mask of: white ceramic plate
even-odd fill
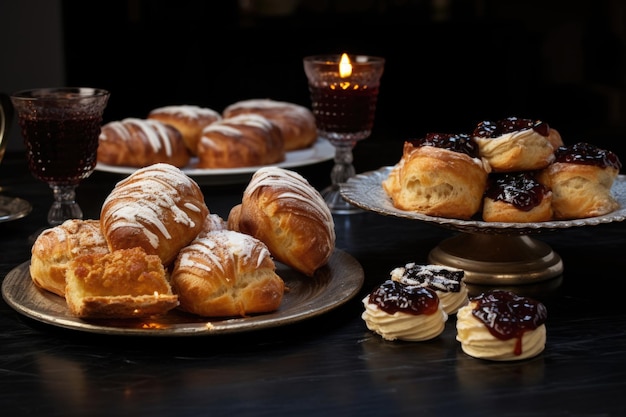
[[[181,169],[188,175],[200,183],[205,184],[225,184],[243,182],[248,181],[252,174],[258,170],[261,166],[221,169],[204,169],[194,168],[198,161],[194,156],[187,166]],[[284,168],[292,168],[302,166],[310,165],[332,159],[335,154],[335,148],[326,139],[318,138],[313,146],[306,149],[287,152],[285,161],[272,165]],[[127,175],[133,173],[138,168],[121,166],[115,166],[98,163],[95,170],[106,172]]]
[[[591,218],[533,223],[520,223],[486,222],[478,220],[463,220],[430,216],[423,214],[398,209],[394,207],[391,200],[382,187],[382,181],[386,179],[392,167],[383,167],[377,170],[359,174],[348,180],[345,184],[341,184],[341,195],[351,203],[363,209],[385,215],[418,220],[443,226],[462,232],[500,234],[522,234],[535,233],[547,230],[560,229],[579,226],[589,226],[626,220],[626,176],[620,174],[613,183],[612,193],[620,204],[620,208],[612,213]]]
[[[319,269],[313,277],[307,277],[282,264],[277,263],[277,274],[283,278],[288,289],[285,293],[280,307],[276,312],[243,318],[221,319],[203,318],[174,309],[162,317],[149,320],[83,320],[71,315],[63,298],[41,289],[34,284],[29,273],[29,262],[24,262],[9,272],[2,283],[2,294],[5,301],[18,312],[35,320],[55,326],[85,332],[116,335],[139,336],[204,336],[228,334],[281,326],[311,318],[322,314],[340,306],[356,295],[363,285],[364,273],[360,264],[351,255],[336,249],[326,266]]]

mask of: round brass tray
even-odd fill
[[[560,256],[548,245],[530,236],[542,232],[575,227],[590,226],[626,220],[626,176],[618,175],[611,191],[620,204],[620,209],[606,215],[591,218],[533,223],[516,223],[486,222],[478,220],[463,220],[431,216],[397,209],[382,187],[382,181],[386,179],[392,167],[382,168],[357,175],[341,185],[341,196],[352,204],[363,209],[383,215],[418,220],[462,232],[443,241],[428,254],[429,262],[464,269],[466,283],[481,285],[514,285],[535,283],[559,277],[563,274],[563,263]]]

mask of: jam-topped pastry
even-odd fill
[[[611,167],[617,169],[618,171],[623,167],[617,155],[613,152],[585,142],[580,142],[567,146],[560,146],[555,152],[555,162],[584,164],[589,165],[595,165],[604,168]]]
[[[457,152],[464,153],[473,158],[479,158],[478,147],[475,141],[467,134],[462,133],[458,134],[448,133],[427,133],[423,138],[415,139],[411,141],[414,146],[431,146],[446,149]]]
[[[365,309],[362,315],[368,329],[378,334],[387,340],[422,341],[434,338],[443,332],[448,316],[442,307],[435,291],[421,285],[408,285],[389,279],[381,284],[362,300]]]
[[[464,352],[473,357],[497,361],[506,361],[519,360],[533,357],[544,351],[546,340],[546,328],[547,310],[544,304],[532,298],[519,296],[510,291],[500,290],[492,290],[469,299],[469,304],[459,310],[457,314],[457,340],[461,343],[461,347]]]
[[[518,222],[523,223],[548,221],[552,219],[552,193],[548,187],[538,181],[533,172],[523,171],[524,172],[491,174],[485,194],[482,215],[484,222]]]
[[[428,215],[448,218],[469,219],[479,211],[486,185],[489,165],[478,156],[475,151],[476,144],[465,134],[427,134],[424,138],[405,142],[402,157],[382,183],[383,188],[396,208]]]
[[[563,144],[559,133],[543,121],[513,117],[496,121],[481,121],[473,131],[472,136],[479,148],[479,154],[488,161],[493,172],[510,172],[542,169],[549,165],[554,159],[554,152],[557,147]]]
[[[463,270],[445,266],[437,265],[422,265],[411,262],[402,267],[398,267],[393,269],[390,274],[392,280],[408,285],[414,285],[423,286],[435,291],[446,314],[454,314],[463,306],[467,304],[468,300],[468,291],[467,286],[463,280],[465,273]]]
[[[555,219],[573,219],[594,217],[607,214],[619,208],[619,204],[611,192],[611,188],[620,171],[622,165],[617,155],[612,152],[584,142],[581,142],[567,146],[559,147],[555,153],[555,162],[540,172],[538,179],[553,191],[552,204]]]

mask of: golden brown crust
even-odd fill
[[[189,163],[191,156],[183,140],[182,134],[176,129],[157,120],[147,120],[132,118],[128,118],[121,121],[113,121],[102,126],[99,141],[97,156],[98,162],[115,166],[144,167],[157,163],[168,163],[177,167],[184,167]]]
[[[383,188],[392,201],[394,206],[402,210],[412,211],[428,215],[462,219],[468,219],[478,212],[482,204],[483,194],[486,188],[488,171],[480,160],[472,158],[465,154],[441,148],[430,146],[415,146],[407,141],[404,145],[402,158],[396,165],[382,184]]]
[[[284,140],[280,131],[270,120],[262,116],[253,114],[245,114],[218,121],[208,126],[203,130],[201,138],[198,144],[198,168],[231,168],[268,165],[281,162],[285,160]]]
[[[197,155],[197,147],[203,129],[210,124],[222,119],[222,115],[213,109],[190,105],[173,105],[156,108],[149,112],[148,119],[158,120],[179,130],[182,135],[183,141],[192,155]]]
[[[552,205],[552,193],[547,193],[540,203],[540,204],[528,211],[522,210],[507,202],[496,200],[486,197],[484,203],[482,210],[482,217],[485,222],[510,222],[519,223],[542,222],[551,220],[553,216]]]
[[[110,250],[138,247],[142,248],[149,254],[155,254],[160,257],[164,265],[168,265],[174,260],[180,249],[190,243],[200,232],[209,213],[202,193],[197,183],[176,167],[166,164],[156,164],[138,170],[117,184],[103,203],[100,219],[101,228]]]
[[[147,254],[140,248],[118,250],[107,254],[93,254],[80,256],[71,261],[67,274],[66,299],[70,312],[77,317],[86,318],[113,318],[117,319],[145,317],[164,314],[178,305],[178,297],[173,294],[164,268],[158,256]]]
[[[593,217],[607,214],[619,208],[619,204],[611,193],[611,188],[615,179],[620,172],[614,167],[600,167],[593,165],[556,162],[541,171],[538,178],[552,190],[552,206],[555,219],[572,219]]]
[[[65,296],[65,277],[69,262],[76,257],[87,254],[108,253],[108,247],[100,228],[99,220],[79,220],[73,219],[55,227],[45,230],[38,236],[31,249],[31,255],[30,274],[33,281],[39,287],[63,297]]]
[[[510,172],[536,170],[544,168],[554,161],[554,148],[551,141],[558,143],[560,136],[556,131],[552,133],[552,137],[545,137],[531,129],[527,129],[519,131],[511,132],[495,138],[491,138],[473,137],[478,145],[480,156],[488,161],[493,172]]]
[[[313,113],[308,108],[293,103],[268,99],[250,99],[234,103],[224,109],[223,114],[225,118],[233,117],[242,114],[258,114],[264,116],[277,125],[281,131],[284,139],[285,150],[288,151],[307,148],[313,145],[317,138],[317,132],[315,119]]]
[[[275,273],[275,265],[266,246],[259,240],[245,234],[228,230],[217,230],[195,240],[189,245],[181,250],[172,270],[171,283],[180,301],[180,309],[197,315],[209,317],[234,316],[245,316],[258,313],[265,313],[277,310],[281,304],[285,288],[283,280]]]
[[[334,222],[328,207],[319,193],[300,175],[292,171],[275,167],[265,167],[257,170],[244,192],[241,205],[234,207],[229,215],[228,222],[229,228],[251,235],[265,243],[275,259],[309,276],[313,275],[317,269],[326,264],[335,248],[335,239]]]

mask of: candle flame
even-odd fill
[[[340,60],[339,65],[339,73],[341,78],[346,78],[350,76],[352,72],[352,66],[349,58],[347,54],[343,53]]]

